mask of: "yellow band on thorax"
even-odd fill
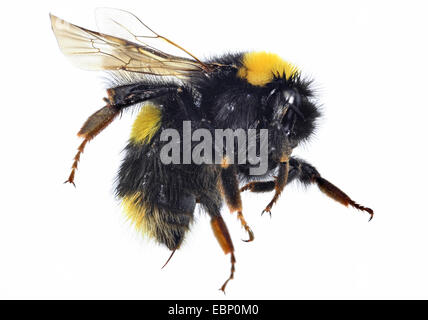
[[[275,76],[279,78],[285,77],[288,80],[292,76],[298,73],[298,69],[290,63],[284,60],[277,55],[272,53],[262,52],[250,52],[243,55],[243,66],[238,71],[238,77],[245,79],[251,84],[257,86],[263,86],[272,81]]]

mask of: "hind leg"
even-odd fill
[[[111,123],[124,109],[136,104],[162,96],[175,91],[181,90],[177,85],[173,84],[166,85],[164,84],[160,85],[140,83],[135,84],[125,85],[114,88],[107,89],[108,98],[103,98],[107,105],[95,112],[87,119],[78,133],[78,136],[84,139],[82,143],[79,145],[78,150],[73,160],[71,173],[65,183],[70,183],[75,186],[74,180],[79,161],[82,154],[87,143],[93,139]]]

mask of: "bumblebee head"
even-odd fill
[[[313,101],[313,93],[310,88],[311,82],[302,78],[297,67],[281,58],[275,54],[264,52],[249,52],[242,56],[241,66],[238,70],[238,77],[245,80],[250,84],[259,88],[262,95],[262,102],[264,106],[264,111],[266,119],[270,122],[270,127],[282,131],[284,136],[295,146],[301,141],[307,139],[313,132],[315,128],[315,121],[320,115],[318,109]]]
[[[264,106],[266,117],[270,127],[276,130],[280,130],[283,136],[287,138],[293,148],[300,142],[306,140],[314,132],[317,118],[321,115],[312,99],[312,92],[308,90],[308,83],[299,81],[290,82],[273,87],[268,94],[263,97],[264,101]]]

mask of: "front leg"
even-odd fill
[[[244,240],[245,242],[249,242],[254,240],[254,235],[251,229],[248,225],[242,213],[242,204],[237,176],[236,167],[232,165],[222,169],[221,176],[221,188],[231,213],[237,212],[237,216],[241,223],[241,224],[247,232],[249,236],[249,240]]]
[[[262,212],[262,216],[266,211],[270,216],[272,207],[276,202],[279,198],[280,195],[285,187],[287,183],[289,170],[289,161],[285,161],[287,162],[282,162],[279,164],[279,168],[278,175],[275,180],[275,187],[274,185],[275,192],[274,196],[270,202]]]
[[[321,176],[315,167],[300,159],[294,157],[290,157],[290,168],[287,181],[286,182],[287,184],[295,180],[296,180],[306,185],[316,183],[320,190],[328,196],[346,206],[350,205],[356,209],[368,212],[370,215],[370,221],[373,217],[374,213],[372,209],[360,205],[354,201],[340,189]],[[259,181],[251,182],[241,188],[241,192],[248,190],[252,192],[268,192],[276,189],[278,177],[273,181]]]
[[[286,185],[288,180],[289,166],[289,161],[285,161],[280,163],[279,164],[278,176],[272,181],[258,181],[250,182],[240,189],[240,193],[241,192],[248,190],[252,192],[260,193],[263,192],[267,192],[275,190],[275,195],[266,207],[262,212],[263,213],[268,212],[271,216],[271,210],[273,205],[275,204]]]
[[[253,181],[248,183],[240,189],[240,192],[247,191],[247,190],[252,192],[259,193],[269,192],[274,190],[275,188],[275,181]]]
[[[321,177],[321,176],[315,167],[300,159],[294,158],[290,158],[290,165],[293,167],[290,171],[290,175],[289,180],[290,182],[295,179],[306,185],[316,183],[320,190],[325,194],[345,206],[351,206],[359,210],[368,212],[370,216],[369,222],[373,217],[374,213],[372,209],[363,206],[357,203],[341,190],[327,180]]]

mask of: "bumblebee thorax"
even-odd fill
[[[265,52],[248,52],[243,55],[242,62],[242,67],[239,68],[237,76],[248,81],[251,84],[257,86],[263,86],[269,83],[275,78],[283,78],[287,80],[291,77],[298,73],[298,69],[292,64],[284,60],[276,54]]]

